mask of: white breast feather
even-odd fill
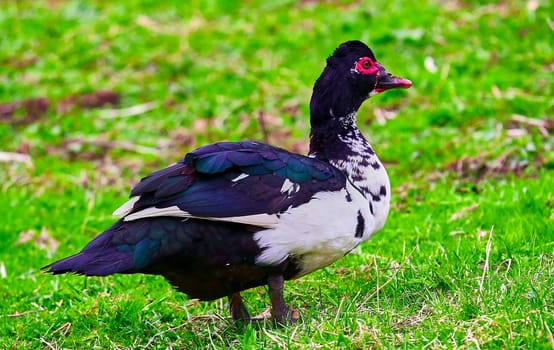
[[[305,274],[328,265],[337,260],[354,248],[361,242],[369,238],[374,231],[374,220],[370,213],[367,200],[348,183],[346,190],[332,192],[322,192],[317,194],[307,203],[292,209],[282,214],[278,225],[274,228],[257,232],[254,237],[258,244],[264,250],[256,259],[257,263],[263,265],[274,265],[283,261],[291,255],[301,257],[301,275]],[[358,211],[362,214],[365,223],[362,237],[355,237],[358,220]],[[353,201],[347,202],[347,189]]]
[[[354,151],[346,160],[330,162],[336,167],[340,169],[351,179],[356,179],[355,186],[368,188],[374,194],[380,194],[381,186],[385,186],[386,194],[381,197],[379,201],[373,201],[370,197],[366,200],[372,201],[373,213],[375,220],[375,231],[380,230],[384,225],[389,212],[391,191],[390,182],[386,171],[376,154],[371,154],[364,150],[371,149],[371,145],[367,141],[361,134],[359,130],[355,130],[353,135],[349,138],[344,138],[339,137],[343,142],[349,144],[350,148]],[[375,162],[379,164],[379,169],[374,169],[371,165],[362,166],[362,164],[371,164]]]

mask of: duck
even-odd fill
[[[281,148],[253,140],[213,143],[189,152],[178,162],[145,177],[132,188],[129,200],[113,213],[119,218],[113,225],[90,241],[80,252],[45,266],[43,270],[54,275],[68,273],[90,276],[105,276],[115,274],[151,274],[164,276],[174,288],[194,299],[205,301],[228,297],[230,315],[233,320],[253,320],[242,299],[241,292],[258,286],[267,286],[271,307],[264,317],[282,324],[298,320],[299,312],[286,304],[283,294],[284,282],[296,279],[333,263],[383,228],[389,212],[391,189],[387,172],[374,150],[357,126],[356,115],[362,103],[370,97],[386,90],[411,87],[412,81],[390,74],[376,59],[372,50],[361,41],[354,40],[341,43],[327,59],[325,67],[314,85],[310,103],[310,126],[309,151],[307,155],[296,154]]]

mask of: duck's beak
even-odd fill
[[[391,89],[404,88],[408,88],[412,86],[412,82],[410,80],[401,78],[393,75],[391,73],[387,72],[385,68],[379,64],[377,64],[379,68],[378,72],[377,81],[373,92],[378,93],[387,90]]]

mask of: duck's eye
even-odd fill
[[[376,66],[374,61],[371,58],[367,57],[362,57],[356,62],[355,69],[356,72],[362,74],[375,74],[378,70]]]

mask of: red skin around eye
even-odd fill
[[[369,58],[367,57],[363,57],[365,58],[362,58],[356,63],[355,70],[361,74],[373,74],[377,73],[378,69],[374,62]],[[365,62],[369,62],[370,64],[369,68],[364,68],[364,63],[368,64]]]

